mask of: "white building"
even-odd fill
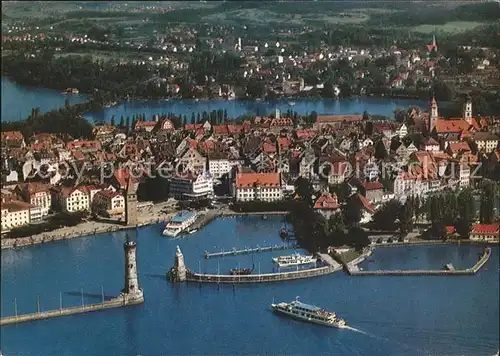
[[[209,173],[195,174],[189,172],[175,176],[169,179],[170,185],[170,196],[176,199],[181,199],[198,198],[209,197],[213,195],[213,181],[212,177]]]
[[[228,174],[231,170],[232,168],[236,166],[240,166],[242,162],[241,161],[224,159],[210,159],[209,162],[209,171],[212,176],[212,177],[217,179],[222,177],[224,174]]]
[[[31,182],[19,187],[19,192],[25,201],[35,206],[40,207],[42,216],[48,215],[52,202],[50,190],[51,186],[52,185],[35,182]]]
[[[95,194],[102,189],[92,186],[81,186],[76,188],[66,187],[61,188],[58,194],[58,199],[61,210],[67,212],[71,213],[79,211],[90,211],[90,205]]]
[[[11,200],[6,202],[2,202],[1,207],[1,224],[2,232],[4,232],[14,228],[29,224],[31,222],[35,222],[41,220],[41,213],[40,208],[25,202],[15,200]]]
[[[252,201],[257,200],[270,202],[271,201],[283,200],[283,191],[281,186],[280,173],[239,173],[236,177],[236,181],[233,194],[237,202],[238,201]]]
[[[125,209],[125,201],[124,196],[117,191],[109,190],[101,190],[94,195],[92,202],[92,207],[94,211],[98,211],[100,213],[105,213],[110,216],[123,214]]]

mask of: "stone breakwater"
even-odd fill
[[[128,306],[140,304],[145,301],[142,293],[136,296],[126,295],[122,295],[119,297],[100,303],[65,308],[41,312],[5,317],[0,318],[0,326],[19,323],[46,319],[64,316],[84,313]]]
[[[342,266],[340,265],[336,267],[328,266],[296,271],[250,275],[234,275],[200,274],[188,270],[186,276],[186,281],[190,282],[209,283],[223,283],[227,284],[250,283],[260,283],[275,282],[307,278],[315,277],[329,274],[341,270]]]
[[[387,270],[365,271],[361,271],[357,266],[348,264],[347,273],[352,276],[427,276],[440,275],[455,276],[474,275],[486,264],[490,257],[491,253],[491,248],[487,247],[476,263],[470,268],[462,270]]]

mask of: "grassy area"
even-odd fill
[[[366,11],[330,12],[323,14],[310,14],[304,13],[300,14],[277,12],[267,9],[251,8],[249,9],[242,9],[216,13],[204,16],[202,20],[209,22],[224,22],[239,23],[243,22],[258,23],[290,23],[300,25],[308,25],[311,21],[318,22],[322,22],[326,24],[353,24],[361,23],[369,19],[369,9],[363,9]]]
[[[353,249],[341,254],[340,255],[341,260],[345,263],[348,263],[352,261],[361,255],[361,253],[356,251]]]
[[[421,33],[426,34],[430,34],[436,32],[443,32],[449,34],[454,34],[468,31],[485,24],[480,22],[466,21],[457,21],[455,22],[449,22],[445,24],[441,25],[420,25],[413,28],[412,31]]]

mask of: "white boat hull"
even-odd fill
[[[321,325],[338,328],[345,328],[347,325],[334,322],[332,323],[326,321],[309,318],[301,317],[297,315],[282,309],[278,308],[276,304],[272,304],[271,306],[273,311],[279,314],[281,314],[289,316],[297,320],[308,322]]]

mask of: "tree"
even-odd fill
[[[369,237],[367,232],[359,227],[352,227],[349,231],[347,236],[348,242],[351,245],[358,251],[369,245],[370,243]]]
[[[373,135],[374,127],[373,122],[369,121],[370,122],[366,122],[366,123],[364,131],[365,135],[369,136]]]
[[[123,115],[121,115],[119,125],[119,127],[124,127],[125,123],[125,120]]]
[[[111,126],[115,126],[116,125],[115,122],[115,115],[112,115],[110,122]]]
[[[343,211],[346,223],[349,226],[353,226],[357,225],[360,221],[362,217],[362,210],[361,203],[357,195],[353,195],[347,199],[347,201],[343,208]]]
[[[395,230],[396,228],[395,222],[399,215],[402,208],[400,201],[395,199],[392,199],[381,206],[374,214],[372,220],[372,225],[374,229],[381,230]]]
[[[413,216],[414,212],[413,207],[413,197],[409,197],[403,206],[403,208],[400,212],[399,216],[400,222],[400,230],[401,234],[406,234],[411,231],[413,230]]]
[[[195,124],[196,120],[196,118],[194,113],[193,111],[191,118],[191,124]]]
[[[375,158],[380,160],[384,160],[388,157],[388,153],[386,148],[385,145],[382,140],[378,140],[375,146],[375,155],[374,153]]]
[[[295,183],[295,190],[296,194],[300,197],[300,199],[306,202],[311,206],[312,205],[312,201],[313,189],[311,183],[303,177],[298,177]]]
[[[363,113],[362,119],[365,120],[369,120],[369,115],[367,111],[365,110]]]
[[[455,224],[456,230],[459,235],[464,238],[468,238],[470,233],[475,214],[474,198],[470,189],[466,189],[461,191],[458,197],[458,203],[459,217]]]
[[[128,115],[126,118],[125,127],[127,131],[127,133],[129,132],[130,128],[130,118]]]
[[[480,222],[484,224],[490,224],[493,222],[494,214],[494,206],[495,188],[493,184],[489,182],[485,182],[482,188],[480,202]]]

